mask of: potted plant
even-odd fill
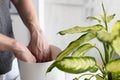
[[[43,62],[39,63],[41,62],[37,63],[31,63],[25,62],[21,60],[18,60],[18,64],[20,73],[20,79],[23,80],[64,80],[65,79],[64,74],[65,73],[61,71],[57,69],[57,68],[52,71],[51,73],[47,74],[46,73],[47,68],[51,65],[54,60],[53,61]],[[59,52],[60,54],[61,50],[57,47],[52,45],[51,44],[50,48],[53,60],[54,59],[55,59]],[[62,76],[59,76],[60,75]]]
[[[61,70],[68,73],[78,74],[82,74],[78,77],[76,77],[72,80],[81,80],[81,76],[82,77],[86,75],[89,75],[89,77],[87,77],[83,80],[92,80],[93,77],[97,79],[95,80],[120,80],[120,58],[114,59],[113,60],[113,56],[116,52],[117,53],[120,55],[120,20],[117,20],[112,27],[112,29],[110,30],[108,30],[108,25],[110,21],[114,18],[115,14],[111,15],[107,15],[105,8],[102,1],[102,3],[103,15],[97,16],[91,16],[86,18],[93,20],[96,20],[98,23],[92,26],[83,27],[77,26],[74,27],[69,29],[64,30],[59,32],[60,35],[70,34],[81,33],[80,37],[77,39],[73,41],[58,55],[56,59],[53,63],[54,64],[50,65],[47,71],[47,73],[51,71],[54,67],[56,67]],[[101,59],[101,65],[99,65],[94,57],[90,56],[87,56],[84,54],[94,47],[98,52],[99,56]],[[89,43],[89,41],[94,39],[95,37],[101,44],[102,42],[103,48],[104,51],[103,51],[94,44]],[[91,73],[83,74],[81,73],[86,73],[84,72],[89,72]],[[98,71],[99,71],[99,73],[95,73]]]

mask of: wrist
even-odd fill
[[[39,25],[40,24],[35,23],[37,24],[30,24],[29,26],[29,30],[31,34],[36,32],[40,32],[41,34],[42,30]]]
[[[30,37],[33,39],[37,39],[38,37],[42,37],[43,35],[43,31],[38,27],[40,26],[32,28],[32,30],[30,32]]]
[[[10,46],[13,53],[14,52],[19,52],[21,48],[20,43],[18,41],[14,40],[11,44]]]

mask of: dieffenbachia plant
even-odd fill
[[[112,19],[114,19],[115,14],[111,15],[107,15],[103,4],[102,2],[102,6],[103,12],[105,14],[98,16],[93,16],[87,17],[88,19],[95,20],[99,23],[98,24],[91,26],[86,27],[76,26],[72,28],[65,30],[59,32],[60,35],[71,34],[78,33],[82,33],[82,34],[79,38],[74,41],[71,42],[57,57],[54,63],[48,68],[47,72],[49,72],[55,67],[56,67],[61,70],[65,72],[76,74],[80,74],[86,72],[92,72],[89,74],[84,74],[80,76],[73,79],[74,80],[80,80],[82,76],[88,75],[91,76],[84,79],[85,80],[91,80],[94,76],[96,79],[97,80],[120,80],[120,58],[116,59],[113,59],[113,57],[114,53],[118,53],[119,56],[120,54],[120,20],[116,21],[112,27],[111,31],[108,31],[108,23],[110,23]],[[85,56],[86,52],[93,48],[95,48],[98,52],[100,56],[102,63],[102,67],[100,67],[95,58],[91,56]],[[103,44],[104,52],[99,49],[96,45],[92,45],[89,41],[94,39],[95,38],[96,38]],[[101,71],[99,74],[91,74],[97,72],[98,70]]]

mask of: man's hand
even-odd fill
[[[33,31],[32,30],[31,36],[31,38],[30,42],[28,46],[29,49],[36,58],[37,62],[44,62],[52,60],[51,56],[50,49],[48,42],[47,43],[46,39],[43,34],[38,28],[37,30]]]
[[[26,62],[35,63],[36,61],[35,57],[33,56],[31,52],[26,48],[28,47],[26,47],[19,42],[14,39],[13,39],[2,34],[0,34],[0,50],[5,51],[10,51],[14,53],[15,57],[16,57],[21,60]]]
[[[14,52],[15,57],[16,57],[20,60],[31,63],[36,63],[36,59],[33,55],[29,50],[29,49],[20,43],[18,42],[14,42],[13,45],[14,43],[12,50],[13,54]]]

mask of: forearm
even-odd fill
[[[36,62],[36,59],[35,58],[26,47],[14,39],[13,39],[2,34],[0,34],[0,51],[8,51],[13,52],[16,57],[21,60],[28,62]]]
[[[31,33],[36,30],[38,30],[39,22],[38,24],[37,18],[34,7],[32,3],[32,0],[12,0],[13,3],[17,9],[25,25],[26,25],[30,32]]]
[[[11,51],[12,53],[13,49],[10,48],[14,45],[15,42],[16,41],[11,38],[7,38],[9,37],[2,35],[4,34],[0,34],[0,50],[5,51]]]

